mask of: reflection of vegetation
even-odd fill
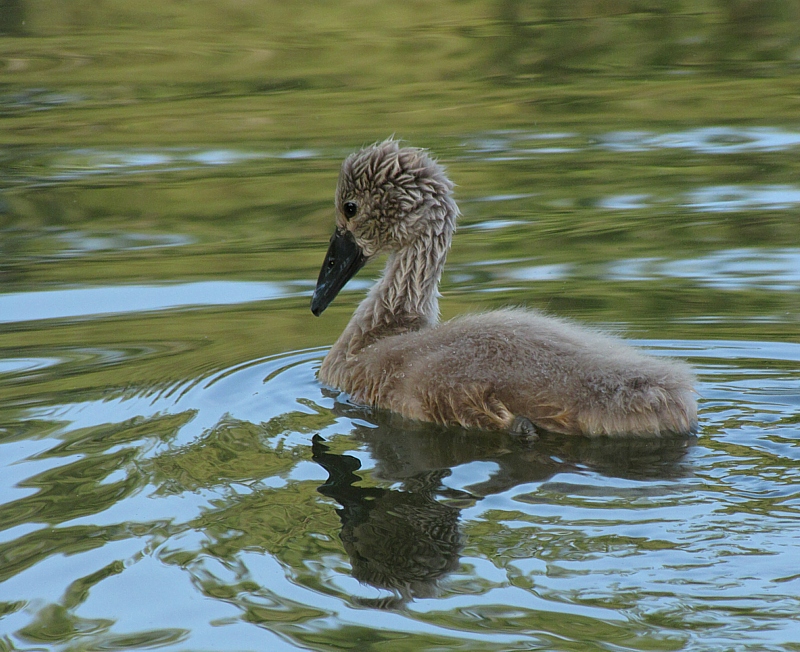
[[[0,570],[0,581],[4,581],[21,573],[26,569],[47,559],[61,555],[79,554],[99,548],[112,541],[128,538],[132,533],[124,526],[97,527],[91,526],[74,526],[55,529],[44,528],[19,537],[10,542],[0,544]],[[102,510],[104,505],[88,509],[74,509],[74,516],[79,517]],[[73,516],[74,500],[61,516],[64,520]]]
[[[285,476],[298,461],[294,450],[284,450],[276,441],[279,437],[291,433],[308,433],[329,425],[332,420],[328,414],[297,412],[288,412],[274,418],[263,424],[255,424],[231,418],[226,416],[208,432],[190,444],[159,456],[153,463],[156,469],[155,480],[162,484],[159,491],[166,493],[180,493],[204,488],[209,489],[224,483],[250,483],[266,477],[275,478]]]
[[[757,258],[800,243],[797,210],[753,205],[712,213],[689,201],[702,188],[798,187],[797,146],[709,153],[689,146],[613,149],[606,140],[616,131],[682,135],[694,126],[739,125],[796,125],[800,87],[796,70],[798,9],[791,0],[557,2],[508,0],[423,3],[298,3],[166,0],[80,2],[0,0],[1,121],[0,276],[3,294],[92,286],[143,285],[213,279],[275,282],[287,295],[254,304],[48,321],[0,323],[0,359],[37,362],[0,373],[0,443],[31,457],[10,470],[24,474],[0,508],[0,580],[25,581],[31,568],[72,557],[61,579],[65,590],[0,604],[0,615],[33,613],[19,640],[80,649],[180,646],[189,630],[167,629],[116,635],[112,618],[79,616],[88,595],[144,559],[186,570],[203,596],[235,606],[243,619],[309,648],[409,649],[435,648],[506,649],[507,644],[469,639],[472,632],[536,639],[542,648],[585,649],[586,631],[602,645],[675,650],[708,602],[636,611],[645,595],[640,586],[604,595],[544,594],[535,573],[515,568],[512,559],[529,558],[551,577],[581,573],[568,563],[673,549],[676,542],[607,528],[599,535],[566,511],[686,505],[688,488],[672,481],[693,472],[706,491],[689,497],[703,502],[716,491],[727,501],[717,513],[793,517],[791,451],[798,419],[790,406],[798,375],[794,362],[717,354],[698,341],[696,361],[717,382],[707,398],[702,442],[713,462],[686,463],[687,441],[642,443],[547,439],[530,448],[511,438],[433,428],[337,403],[331,411],[297,399],[313,382],[316,351],[304,351],[295,377],[280,360],[248,386],[276,417],[260,423],[232,412],[191,436],[212,397],[221,414],[239,398],[223,383],[253,361],[333,342],[362,293],[346,292],[321,321],[310,316],[307,297],[324,253],[339,162],[350,149],[394,132],[434,151],[451,170],[463,216],[443,283],[445,317],[513,302],[620,327],[639,337],[797,341],[797,281],[709,285],[706,275],[612,278],[608,269],[619,260],[651,259],[690,264],[714,252],[749,248]],[[460,527],[467,548],[451,547],[435,559],[446,590],[471,596],[506,583],[561,604],[600,609],[599,616],[471,601],[468,609],[427,607],[407,617],[455,630],[452,637],[346,623],[335,608],[360,608],[336,581],[349,574],[391,585],[354,554],[376,551],[363,541],[381,527],[417,526],[417,510],[440,517],[447,542]],[[325,475],[313,461],[309,436],[353,421],[352,437],[328,436],[333,458],[367,454],[376,465],[322,497],[317,490]],[[458,523],[459,511],[526,483],[533,486],[513,495],[521,509],[501,508]],[[211,149],[228,148],[254,157],[221,164],[202,159]],[[447,490],[449,472],[478,467],[464,491]],[[563,275],[532,281],[517,273],[536,266],[558,266]],[[470,558],[491,559],[503,578],[467,568]],[[744,475],[772,481],[774,492],[733,484]],[[609,209],[608,198],[645,196],[640,205]],[[759,614],[721,609],[735,627]],[[84,418],[109,422],[74,429],[68,420]],[[758,395],[761,385],[785,392],[784,398]],[[142,504],[160,516],[136,521]],[[478,228],[499,219],[512,222],[504,228]],[[754,446],[746,428],[767,435]],[[387,526],[384,517],[398,510],[404,517]],[[605,610],[626,610],[615,624]],[[343,501],[340,519],[328,497]],[[150,156],[165,163],[125,163]],[[371,496],[371,511],[356,501]]]
[[[144,487],[150,479],[138,470],[139,459],[149,443],[168,441],[194,416],[190,414],[160,415],[147,419],[138,417],[126,422],[79,429],[57,434],[61,442],[36,457],[41,461],[63,459],[61,463],[19,482],[19,487],[35,489],[34,493],[0,505],[0,530],[35,524],[46,525],[0,546],[0,582],[52,556],[74,554],[99,548],[109,542],[127,538],[135,534],[138,525],[132,523],[101,526],[86,525],[64,526],[71,521],[98,514],[110,509]],[[163,527],[163,523],[141,525],[142,528]]]
[[[21,487],[36,488],[35,492],[16,501],[11,501],[0,505],[0,528],[5,529],[28,523],[44,523],[54,525],[107,509],[143,486],[143,479],[132,464],[138,452],[138,447],[150,439],[168,439],[187,419],[187,415],[169,415],[145,420],[137,418],[131,422],[73,431],[64,437],[63,443],[40,455],[39,459],[80,457],[50,468],[19,483]],[[114,476],[121,470],[126,471],[122,478],[110,482],[106,479]],[[112,452],[107,452],[111,448],[117,448]],[[41,536],[41,530],[34,535]]]
[[[103,568],[87,576],[77,579],[68,586],[60,602],[47,605],[38,610],[33,621],[17,633],[23,640],[44,644],[51,644],[72,642],[75,650],[98,649],[86,640],[101,639],[103,647],[122,649],[154,647],[177,643],[186,637],[189,631],[177,628],[140,631],[131,635],[116,635],[111,632],[115,623],[114,619],[89,619],[76,616],[75,611],[87,598],[90,591],[95,585],[112,576],[122,573],[125,565],[118,560]]]
[[[340,159],[350,148],[393,132],[435,149],[456,179],[466,226],[493,219],[517,220],[516,226],[489,231],[463,229],[456,237],[443,285],[445,315],[506,304],[528,304],[602,323],[629,323],[641,336],[694,337],[777,338],[793,337],[798,294],[747,286],[713,290],[685,277],[611,282],[603,265],[625,258],[693,259],[712,251],[748,246],[763,252],[800,242],[800,223],[789,210],[706,213],[687,207],[687,192],[714,185],[796,184],[798,169],[795,149],[704,155],[681,147],[622,152],[598,145],[599,136],[621,130],[671,131],[693,125],[779,122],[797,114],[798,80],[791,63],[798,44],[795,4],[787,1],[566,3],[538,2],[441,2],[423,6],[387,3],[289,7],[279,3],[127,3],[111,0],[101,3],[26,3],[25,21],[0,43],[7,81],[0,96],[5,142],[20,144],[0,156],[0,176],[9,183],[0,212],[0,277],[5,292],[77,285],[147,284],[207,279],[313,283],[331,226],[332,195]],[[360,295],[346,293],[320,321],[308,316],[305,298],[289,297],[253,306],[36,326],[12,333],[0,325],[0,348],[42,355],[56,340],[63,349],[80,348],[87,342],[152,345],[154,354],[60,378],[49,386],[56,391],[120,385],[119,368],[133,386],[171,385],[261,355],[332,342]],[[90,239],[100,233],[180,237],[181,245],[80,251],[60,236]],[[257,157],[224,165],[185,163],[217,141]],[[523,281],[509,275],[526,264],[570,266],[559,280]],[[603,208],[608,197],[645,194],[646,205],[622,210]],[[539,144],[526,136],[550,136],[562,133],[557,154],[525,153]],[[498,161],[480,151],[479,140],[505,142]],[[108,165],[152,152],[163,164]],[[16,379],[0,395],[11,398],[31,390]],[[523,195],[514,201],[473,201],[495,195]],[[307,152],[297,160],[279,156],[301,148]],[[724,320],[712,328],[703,320],[710,315]],[[767,315],[771,325],[746,320]],[[487,259],[511,261],[489,267]]]
[[[359,579],[406,590],[405,597],[428,595],[433,583],[457,568],[459,549],[458,514],[486,494],[505,491],[518,484],[540,483],[537,491],[517,496],[520,502],[588,509],[601,497],[646,507],[649,501],[678,505],[686,496],[672,486],[656,482],[617,487],[546,482],[559,471],[569,477],[587,470],[639,480],[672,479],[689,470],[682,460],[689,440],[625,442],[544,437],[531,447],[510,436],[440,428],[338,403],[334,411],[286,412],[260,425],[224,417],[196,441],[136,464],[138,472],[130,476],[137,486],[158,485],[154,497],[207,491],[209,497],[202,513],[182,523],[157,522],[99,527],[62,527],[54,534],[44,530],[19,538],[0,553],[5,560],[25,549],[38,550],[37,556],[6,565],[12,577],[43,558],[89,551],[115,540],[146,536],[161,562],[186,569],[204,596],[236,606],[245,620],[300,642],[307,640],[309,628],[320,630],[331,614],[293,598],[258,570],[264,558],[281,562],[274,571],[305,590],[351,600],[329,577],[348,572],[342,548],[350,556],[352,573]],[[612,552],[622,554],[669,548],[673,543],[643,536],[595,535],[546,516],[504,510],[463,525],[469,556],[487,557],[502,565],[520,557],[539,559],[552,575],[565,572],[563,563]],[[86,638],[114,639],[112,621],[80,618],[75,612],[91,587],[121,570],[118,563],[76,581],[61,601],[39,611],[36,619],[20,635],[30,640]],[[95,460],[110,448],[113,454],[150,436],[167,440],[193,416],[189,414],[74,431],[47,455],[62,456],[90,452]],[[576,622],[611,637],[648,636],[640,628],[601,625],[593,618],[515,607],[512,615],[499,605],[482,608],[494,626],[515,629],[533,625],[566,637]],[[328,427],[337,416],[346,416],[355,424],[354,439],[366,443],[377,467],[354,482],[355,457],[302,446],[282,447],[283,438]],[[488,479],[468,487],[468,493],[439,486],[453,467],[491,461],[497,467]],[[323,465],[331,477],[320,489],[319,481],[290,479],[294,471],[311,459]],[[427,612],[418,617],[469,632],[475,623],[452,612]],[[99,463],[97,473],[81,476],[83,495],[91,496],[95,486],[102,487],[111,468]],[[601,608],[632,608],[630,594],[611,602],[575,595],[571,601]],[[451,576],[454,591],[476,592],[486,579]],[[139,632],[143,640],[179,640],[186,633],[177,629]],[[529,590],[533,580],[510,569],[510,583]],[[330,445],[340,452],[358,446],[351,438],[337,437]],[[64,519],[85,513],[83,504],[63,505]],[[340,523],[331,505],[319,499],[319,491],[341,503]],[[402,552],[409,531],[414,533],[415,555]],[[397,556],[397,563],[374,555],[387,550]],[[183,535],[192,533],[201,537],[195,549]],[[427,574],[419,575],[427,558],[436,562]],[[337,640],[342,631],[326,632],[326,639]],[[521,527],[509,528],[504,524],[511,517]],[[391,546],[383,546],[380,537],[392,537]],[[402,490],[380,486],[402,482]],[[140,455],[127,448],[129,460]],[[79,478],[75,470],[64,475]],[[18,605],[0,605],[14,611]]]
[[[541,485],[553,474],[597,468],[599,472],[641,479],[673,478],[685,472],[683,458],[690,440],[631,442],[575,440],[545,437],[533,447],[509,436],[444,428],[402,420],[393,415],[336,404],[355,423],[354,438],[367,444],[376,469],[353,474],[360,462],[348,452],[357,446],[351,438],[336,437],[328,446],[317,437],[311,447],[282,452],[276,442],[282,432],[306,431],[315,415],[287,414],[259,428],[222,419],[202,440],[155,460],[159,484],[171,493],[202,488],[215,492],[207,511],[184,526],[203,534],[198,548],[165,546],[159,555],[163,562],[185,568],[205,596],[238,606],[244,620],[270,628],[296,641],[305,641],[310,628],[324,628],[329,615],[321,608],[303,605],[295,595],[277,588],[274,576],[263,575],[263,555],[279,561],[288,581],[310,591],[353,601],[332,578],[349,572],[362,581],[398,592],[398,599],[356,600],[355,604],[399,608],[410,598],[430,596],[445,576],[459,592],[459,582],[468,581],[467,592],[478,590],[475,577],[465,580],[455,575],[462,543],[458,518],[462,508],[473,506],[487,493],[502,492],[518,484],[540,483],[542,489],[529,499],[586,507],[595,496],[582,494],[580,488]],[[518,513],[514,519],[529,526],[519,529],[502,526],[509,513],[465,525],[470,554],[505,560],[524,555],[540,559],[558,572],[558,561],[605,549],[621,550],[649,549],[661,542],[633,537],[598,537],[554,525],[551,518]],[[489,461],[498,467],[488,480],[459,491],[442,485],[454,467]],[[279,490],[259,483],[258,470],[272,484],[309,459],[321,465],[329,475],[327,481],[290,480]],[[642,502],[665,499],[663,483],[614,490]],[[557,617],[548,611],[547,631],[568,630],[574,616]],[[538,620],[543,614],[518,608],[513,619]],[[334,498],[341,506],[337,513],[318,494]],[[454,614],[421,616],[441,624]],[[337,640],[342,631],[326,633],[326,640]],[[528,578],[515,578],[514,582],[523,587]],[[342,548],[351,562],[348,570]],[[668,500],[681,500],[677,493]]]
[[[376,3],[309,3],[167,2],[66,4],[52,0],[26,4],[24,37],[6,37],[0,53],[12,60],[5,77],[20,87],[57,87],[74,95],[42,101],[10,93],[6,102],[6,138],[18,142],[148,142],[155,133],[173,143],[248,140],[254,136],[295,139],[317,134],[318,141],[347,133],[359,140],[397,129],[408,135],[444,122],[457,134],[486,128],[501,119],[505,127],[564,120],[620,122],[635,115],[650,120],[692,120],[711,111],[721,120],[789,115],[796,111],[797,80],[791,64],[798,44],[796,5],[790,0],[687,3],[625,0],[613,4],[590,2],[442,2],[430,4]],[[59,120],[30,108],[62,112]]]

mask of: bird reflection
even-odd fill
[[[544,481],[558,473],[592,471],[607,476],[638,480],[659,480],[680,478],[691,472],[683,459],[697,439],[694,435],[659,438],[623,438],[567,436],[541,431],[539,440],[531,442],[509,433],[455,428],[409,420],[388,411],[374,410],[338,401],[333,409],[337,414],[355,420],[351,435],[365,443],[376,463],[374,477],[395,482],[434,470],[450,469],[476,461],[493,462],[496,466],[490,478],[465,488],[476,497],[504,492],[521,484]]]
[[[465,430],[411,421],[389,412],[375,411],[337,401],[333,411],[355,420],[351,436],[365,444],[376,464],[371,477],[399,485],[399,489],[355,486],[362,479],[354,473],[361,467],[358,459],[350,455],[332,454],[322,438],[315,434],[312,445],[313,459],[327,471],[329,478],[317,491],[336,500],[342,507],[338,511],[342,524],[340,537],[351,561],[355,579],[394,592],[395,598],[369,602],[370,606],[397,607],[416,597],[431,597],[437,593],[438,581],[458,567],[462,541],[459,529],[459,511],[480,501],[483,496],[500,493],[523,484],[543,482],[557,474],[568,472],[594,472],[606,476],[642,480],[674,479],[690,473],[690,467],[682,461],[696,438],[626,439],[567,437],[545,433],[534,443],[505,433]],[[452,469],[474,462],[492,462],[492,473],[461,490],[444,487],[442,481],[452,473]]]
[[[351,560],[354,577],[360,581],[393,592],[395,597],[373,601],[361,600],[373,606],[388,608],[397,607],[415,597],[430,597],[436,594],[437,581],[458,567],[461,538],[458,525],[460,509],[437,501],[435,495],[447,470],[431,470],[408,479],[402,490],[353,486],[362,479],[353,472],[361,466],[359,460],[352,456],[331,454],[321,437],[315,435],[312,441],[312,458],[330,474],[328,480],[318,488],[319,492],[336,500],[343,507],[337,511],[342,523],[340,538]]]

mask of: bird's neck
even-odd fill
[[[328,357],[333,359],[342,354],[347,356],[356,355],[360,350],[378,340],[390,336],[431,327],[438,322],[438,288],[453,230],[448,228],[444,233],[434,235],[429,238],[420,238],[408,247],[390,254],[383,275],[358,307],[350,322],[332,349]]]

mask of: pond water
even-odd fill
[[[800,179],[800,15],[794,2],[504,2],[375,3],[121,2],[66,3],[6,0],[0,11],[0,650],[800,650]],[[331,230],[333,193],[340,163],[346,153],[392,134],[432,150],[450,171],[463,214],[442,283],[442,317],[510,305],[529,305],[621,334],[657,355],[687,359],[699,375],[700,431],[693,440],[616,441],[546,436],[531,445],[501,434],[432,427],[359,406],[315,380],[316,369],[381,266],[365,268],[319,319],[310,314],[309,301]]]

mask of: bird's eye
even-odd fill
[[[343,211],[346,218],[350,219],[356,215],[358,208],[357,204],[352,201],[348,201],[343,204]]]

